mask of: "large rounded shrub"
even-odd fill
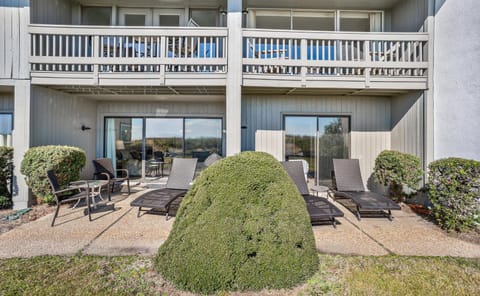
[[[265,288],[282,288],[291,287],[302,282],[313,274],[319,265],[313,234],[305,204],[296,187],[278,161],[266,153],[252,152],[245,152],[217,162],[202,172],[191,189],[182,202],[169,237],[160,248],[156,263],[158,269],[164,277],[180,288],[195,292],[206,293],[222,290],[259,290]]]
[[[46,172],[51,169],[55,170],[60,185],[65,185],[71,182],[79,179],[81,169],[85,166],[86,162],[85,152],[81,149],[76,147],[62,146],[42,146],[31,148],[26,152],[21,164],[21,173],[26,176],[26,182],[29,187],[36,196],[42,198],[51,195],[51,188],[47,178]]]
[[[420,180],[421,180],[423,173],[420,158],[410,154],[389,150],[383,150],[377,157],[375,161],[374,174],[376,180],[381,184],[389,187],[390,196],[397,201],[404,201],[403,185],[409,188],[414,190],[418,189]]]
[[[448,158],[432,162],[429,166],[429,197],[432,203],[432,215],[440,226],[447,230],[452,230],[463,231],[480,225],[480,162],[478,161],[459,158]]]

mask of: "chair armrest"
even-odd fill
[[[129,178],[129,173],[127,169],[118,169],[115,171],[120,172],[121,171],[125,172],[126,176],[125,178]]]
[[[57,194],[67,192],[74,190],[80,190],[80,192],[82,188],[81,188],[77,186],[71,186],[67,187],[67,188],[52,192],[55,194]]]
[[[105,173],[95,173],[95,175],[94,173],[95,179],[99,179],[98,178],[99,175],[103,175],[106,177],[106,181],[107,179],[109,183],[110,182],[110,178],[111,179],[109,174]]]

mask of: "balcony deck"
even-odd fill
[[[272,86],[298,88],[340,88],[363,89],[426,89],[428,74],[428,41],[429,37],[427,33],[373,33],[286,31],[273,30],[245,29],[243,33],[243,85],[250,87]]]
[[[169,28],[135,27],[105,27],[77,26],[31,25],[29,30],[31,37],[31,52],[30,59],[32,83],[37,84],[118,86],[126,85],[139,86],[149,86],[168,85],[175,86],[192,85],[192,81],[207,86],[224,86],[226,82],[227,60],[227,28]]]
[[[41,25],[31,25],[29,30],[31,37],[31,52],[30,59],[32,83],[43,85],[116,86],[191,86],[200,85],[210,87],[226,86],[227,81],[228,59],[241,58],[243,65],[242,82],[244,87],[251,88],[273,87],[292,88],[372,90],[420,90],[428,88],[429,63],[428,59],[429,33],[387,33],[319,32],[248,29],[243,29],[243,57],[229,57],[227,52],[228,32],[227,28],[113,27]]]

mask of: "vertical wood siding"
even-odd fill
[[[31,20],[33,24],[72,24],[72,1],[68,0],[32,0],[31,3],[32,11],[32,15]]]
[[[351,149],[350,158],[359,158],[364,182],[371,188],[375,188],[369,180],[373,171],[375,159],[380,152],[391,147],[391,117],[390,113],[391,101],[389,97],[322,97],[300,96],[244,96],[242,102],[242,126],[247,126],[242,131],[242,150],[255,150],[255,130],[281,130],[283,126],[283,115],[290,114],[333,115],[349,115],[351,127]]]
[[[424,31],[423,25],[428,15],[428,0],[403,0],[398,2],[398,4],[393,7],[391,11],[391,31],[396,32],[413,32]]]
[[[52,145],[66,145],[79,147],[86,151],[87,159],[87,164],[82,173],[82,177],[91,178],[93,171],[91,160],[95,158],[96,132],[96,122],[97,115],[96,102],[46,88],[42,87],[32,87],[31,100],[31,146]],[[81,131],[82,124],[92,128],[91,130]]]
[[[29,38],[28,34],[29,14],[29,7],[12,7],[0,6],[0,79],[29,79],[29,68],[28,64],[29,54]]]
[[[424,150],[423,143],[424,136],[423,129],[423,111],[423,92],[417,92],[409,94],[403,95],[392,98],[391,112],[392,114],[392,149],[415,155],[423,159]]]
[[[0,112],[13,112],[14,110],[14,96],[13,92],[11,93],[0,93]]]

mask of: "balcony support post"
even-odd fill
[[[14,97],[14,128],[12,136],[12,140],[14,149],[14,173],[12,199],[13,199],[15,210],[27,208],[29,205],[29,190],[24,177],[20,172],[21,162],[25,153],[30,148],[30,111],[31,89],[30,80],[15,80]]]
[[[242,11],[242,0],[228,0],[228,38],[227,55],[228,57],[226,95],[226,156],[237,154],[241,151],[241,105],[242,94],[241,90],[242,82]]]

